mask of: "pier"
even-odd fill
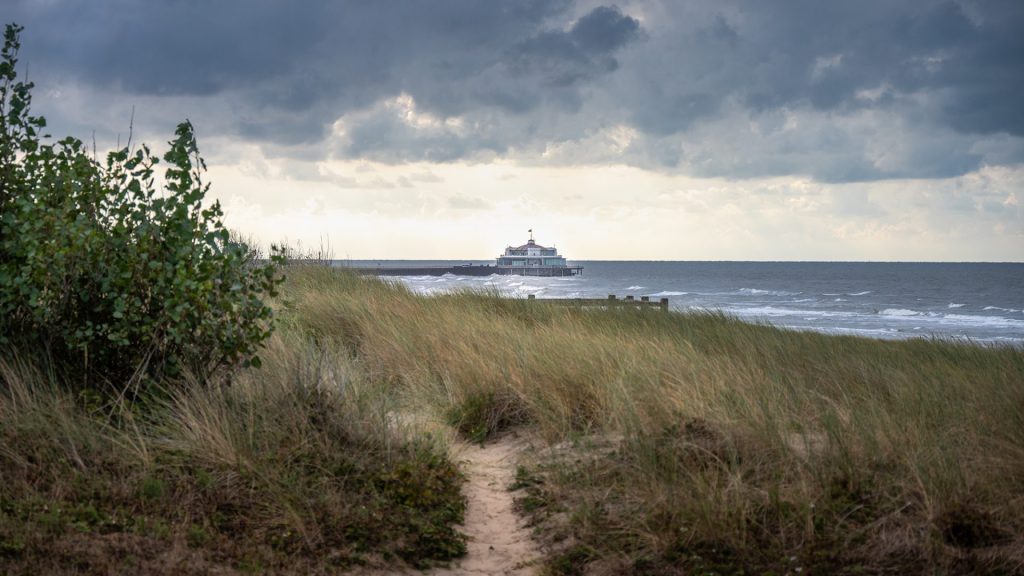
[[[583,266],[577,265],[569,265],[564,257],[558,254],[557,249],[539,245],[534,241],[531,228],[531,235],[527,243],[517,247],[508,246],[503,254],[497,258],[494,265],[467,264],[448,266],[443,265],[425,266],[388,266],[379,264],[375,267],[347,267],[347,269],[362,275],[389,276],[442,276],[447,274],[469,276],[511,275],[541,277],[562,277],[582,274]]]
[[[550,277],[570,276],[582,273],[583,266],[532,266],[512,267],[488,265],[465,264],[452,266],[406,266],[346,267],[346,269],[364,275],[389,276],[442,276],[446,274],[469,276],[511,275]]]

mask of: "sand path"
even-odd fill
[[[468,536],[467,555],[448,568],[438,568],[426,573],[431,576],[529,576],[539,572],[534,564],[542,557],[540,551],[532,539],[524,521],[514,510],[513,494],[507,490],[514,480],[518,455],[531,447],[525,438],[509,434],[482,446],[465,444],[454,447],[454,458],[460,462],[467,478],[464,492],[467,498],[467,508],[462,532]]]

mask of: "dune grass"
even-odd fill
[[[549,569],[569,573],[580,570],[647,573],[701,570],[786,573],[794,570],[903,573],[970,572],[1014,573],[1024,571],[1024,370],[1022,350],[934,340],[885,341],[780,330],[711,313],[664,314],[652,311],[582,311],[474,292],[419,298],[400,286],[312,267],[290,278],[285,303],[317,337],[343,342],[377,380],[396,388],[407,403],[447,419],[468,437],[481,440],[515,425],[533,430],[553,444],[575,441],[577,449],[556,451],[523,473],[531,487],[530,506],[542,531],[561,543]],[[611,451],[587,450],[587,438],[623,438]]]
[[[464,512],[460,473],[447,458],[443,439],[416,435],[392,421],[393,403],[343,348],[316,344],[285,318],[263,353],[263,368],[241,372],[230,383],[180,382],[153,391],[132,405],[120,405],[114,399],[78,391],[72,378],[59,378],[25,355],[0,361],[0,573],[156,573],[177,574],[223,572],[324,573],[355,566],[426,566],[464,554],[464,539],[454,528]]]
[[[227,386],[176,386],[128,407],[76,393],[72,382],[45,372],[46,363],[7,357],[0,373],[0,571],[29,572],[51,569],[87,573],[129,566],[137,571],[202,572],[220,568],[316,573],[360,564],[425,566],[463,553],[463,541],[453,527],[463,512],[457,471],[444,455],[444,442],[416,423],[441,420],[476,442],[514,428],[546,441],[550,448],[525,459],[516,486],[520,504],[551,553],[545,569],[551,574],[830,573],[1023,573],[1024,558],[1024,351],[932,340],[884,341],[779,330],[713,313],[579,310],[473,291],[423,298],[398,285],[319,266],[294,266],[275,306],[279,327],[263,355],[264,368],[242,372]]]

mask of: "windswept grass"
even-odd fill
[[[441,419],[477,442],[514,427],[546,439],[551,447],[523,464],[516,486],[524,513],[529,514],[550,551],[547,571],[554,574],[831,573],[1024,573],[1024,351],[956,342],[917,340],[890,342],[778,330],[713,313],[579,310],[474,292],[422,298],[397,285],[318,266],[294,266],[275,306],[279,325],[260,370],[244,371],[227,386],[174,386],[127,407],[82,394],[34,358],[5,358],[0,374],[0,572],[206,572],[224,569],[319,573],[362,563],[427,565],[463,553],[462,538],[452,529],[463,513],[458,473],[444,455],[442,442],[412,425]]]
[[[230,571],[321,573],[360,564],[426,566],[464,553],[464,540],[452,527],[462,518],[461,478],[439,441],[412,435],[389,419],[394,404],[344,349],[316,345],[294,326],[277,331],[265,351],[263,369],[244,372],[228,385],[176,384],[131,406],[109,405],[92,396],[76,395],[73,386],[41,371],[23,357],[0,361],[0,573],[204,573]]]
[[[1019,349],[984,347],[965,342],[915,340],[891,342],[788,331],[746,323],[715,313],[663,314],[650,311],[581,311],[485,294],[464,293],[427,298],[414,296],[402,287],[312,267],[292,277],[286,289],[286,305],[317,337],[344,343],[375,378],[400,390],[408,402],[444,417],[471,438],[483,439],[513,425],[529,426],[553,443],[603,436],[625,438],[611,452],[570,451],[571,457],[538,462],[533,496],[540,526],[570,545],[551,569],[568,573],[583,567],[611,572],[767,571],[968,572],[1016,573],[1024,570],[1024,371],[1024,354]]]

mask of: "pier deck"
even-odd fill
[[[510,267],[487,265],[466,264],[451,266],[402,266],[346,267],[346,269],[364,275],[389,276],[441,276],[447,274],[470,276],[509,275],[555,277],[576,275],[582,273],[583,266],[551,267]]]

